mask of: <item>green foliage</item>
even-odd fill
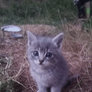
[[[48,0],[50,1],[46,3],[47,9],[49,13],[50,14],[52,19],[58,19],[59,20],[65,17],[69,19],[71,16],[73,19],[73,15],[72,15],[74,11],[74,7],[72,1],[73,0],[54,0],[54,3],[53,0]]]
[[[7,57],[3,55],[0,55],[0,92],[21,92],[21,91],[23,87],[23,86],[19,84],[22,84],[13,79],[13,77],[9,76],[8,71],[12,63],[12,58],[11,57]]]
[[[47,19],[51,21],[57,21],[59,22],[64,18],[68,19],[66,20],[71,20],[75,18],[76,12],[75,14],[76,10],[74,4],[73,6],[73,1],[71,0],[46,0],[40,1],[42,2],[35,0],[10,0],[6,1],[8,0],[3,0],[3,4],[7,7],[2,8],[1,6],[0,9],[0,21],[6,24],[7,23],[11,23],[9,24],[14,23],[12,24],[17,23],[28,23],[32,22],[28,20],[37,19],[42,19],[47,20]]]
[[[84,30],[85,28],[87,32],[90,32],[92,28],[92,16],[91,18],[85,21],[84,21],[83,26]]]
[[[23,89],[23,87],[19,84],[18,83],[13,81],[14,80],[9,80],[5,82],[0,85],[0,92],[21,92]]]

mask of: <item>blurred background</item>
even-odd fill
[[[64,20],[67,21],[71,21],[75,20],[78,16],[78,12],[77,7],[78,6],[74,5],[74,1],[72,0],[53,0],[55,1],[51,0],[0,0],[0,24],[8,24],[6,23],[11,24],[16,24],[21,23],[19,24],[32,23],[39,23],[54,24],[62,23]]]

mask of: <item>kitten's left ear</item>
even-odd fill
[[[52,39],[52,40],[57,47],[60,48],[61,46],[62,41],[64,36],[64,33],[61,33],[59,34]]]

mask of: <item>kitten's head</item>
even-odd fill
[[[63,33],[61,33],[56,36],[52,38],[48,37],[44,37],[36,36],[30,32],[27,32],[28,38],[28,53],[27,51],[28,55],[29,62],[31,62],[31,64],[35,64],[35,65],[43,67],[44,66],[50,66],[58,62],[58,60],[57,59],[60,54],[60,50],[63,37]]]

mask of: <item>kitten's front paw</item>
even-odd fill
[[[48,92],[45,90],[39,90],[36,92]]]
[[[39,90],[36,92],[41,92]]]
[[[39,91],[36,92],[45,92],[43,91],[37,90]]]

